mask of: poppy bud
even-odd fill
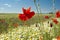
[[[50,23],[50,27],[54,26],[52,25],[54,24]]]
[[[49,20],[48,23],[49,25]]]

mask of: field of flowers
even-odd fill
[[[25,25],[23,25],[24,23],[22,21],[18,19],[18,15],[17,14],[0,14],[0,40],[60,40],[60,18],[50,19],[55,17],[54,14],[43,14],[43,16],[42,17],[40,16],[40,18],[41,20],[38,20],[38,17],[37,14],[32,18],[30,20],[26,21],[26,24]],[[46,15],[50,16],[50,18],[49,19],[44,19],[44,17]],[[36,24],[36,22],[38,22],[39,21],[39,23]],[[56,21],[55,19],[57,19],[58,21]],[[45,17],[45,18],[48,18],[48,17]],[[53,16],[53,17],[52,17]],[[54,21],[53,21],[54,20]],[[58,22],[59,22],[59,23]],[[58,24],[57,23],[58,23]]]
[[[26,2],[26,4],[28,8],[26,8],[22,6],[23,5],[25,6],[23,2],[21,3],[19,2],[19,5],[22,6],[22,13],[17,13],[15,14],[15,13],[0,13],[0,40],[60,40],[60,10],[59,10],[55,8],[55,0],[51,0],[52,1],[52,4],[51,4],[52,6],[50,6],[50,3],[49,6],[48,5],[44,4],[44,7],[48,7],[47,9],[48,11],[47,12],[49,11],[49,9],[51,10],[51,13],[49,12],[49,13],[45,13],[45,12],[43,12],[43,11],[46,11],[46,9],[45,8],[41,8],[41,5],[43,5],[43,4],[41,4],[41,3],[45,3],[45,2],[42,2],[40,3],[40,0],[34,0],[32,1],[34,3],[34,6],[33,5],[29,7]],[[4,4],[4,6],[8,6],[8,9],[9,9],[9,7],[11,7],[11,5],[10,4]],[[32,10],[32,9],[36,8],[36,14],[34,10]],[[17,9],[21,9],[17,7],[18,5],[17,6],[15,6]],[[57,7],[59,6],[57,6],[58,5],[58,2],[56,2],[57,3],[57,5],[56,5]],[[15,0],[12,6],[14,5],[15,2]],[[4,9],[5,7],[4,8],[2,7],[0,9]],[[18,11],[12,7],[14,10]],[[28,4],[31,3],[32,4],[30,1]],[[16,3],[18,3],[17,1]],[[50,7],[52,7],[52,9]],[[13,12],[12,9],[11,10]],[[44,10],[42,11],[42,9]],[[6,10],[8,12],[8,10]],[[11,3],[12,3],[12,0]],[[31,9],[31,8],[33,8]],[[50,8],[48,9],[48,8]],[[3,1],[4,2],[4,1]],[[8,1],[9,2],[9,1]],[[28,1],[27,2],[28,2]],[[47,1],[46,1],[47,2]],[[49,2],[48,2],[49,3]],[[20,4],[21,4],[21,5]],[[34,7],[35,6],[35,7]],[[42,6],[43,7],[43,6]],[[50,6],[50,7],[49,6]],[[32,11],[31,10],[32,10]],[[3,11],[2,12],[3,12]]]

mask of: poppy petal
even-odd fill
[[[20,20],[25,21],[33,17],[31,16],[34,16],[35,12],[34,11],[30,12],[31,7],[30,7],[27,9],[22,8],[23,12],[23,14],[19,14],[19,19],[22,19]]]
[[[29,7],[26,11],[27,14],[29,14],[31,9],[31,7]]]
[[[33,11],[28,14],[25,15],[29,18],[29,19],[33,17],[31,16],[34,16],[35,12]]]
[[[22,8],[23,13],[26,14],[26,9]]]
[[[57,19],[53,19],[53,21],[56,25],[58,23]]]
[[[24,14],[20,14],[19,16],[19,20],[20,18],[23,22],[24,21],[28,20],[28,16],[27,18]]]

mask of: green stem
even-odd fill
[[[39,17],[39,13],[37,4],[36,3],[35,1],[34,3],[37,10],[38,16]],[[40,18],[39,18],[38,22],[39,22]]]
[[[37,13],[39,13],[38,8],[36,2],[34,2],[35,6],[37,10]]]
[[[40,2],[40,0],[38,0],[38,8],[41,14]]]

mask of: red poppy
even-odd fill
[[[55,24],[57,24],[58,23],[57,19],[52,19]]]
[[[24,21],[28,20],[28,17],[24,15],[26,14],[19,14],[19,20],[20,18],[23,22]]]
[[[60,36],[57,36],[57,40],[60,40]]]
[[[49,19],[49,16],[45,16],[45,19]]]
[[[30,12],[31,7],[30,7],[27,9],[22,8],[23,12],[23,14],[19,14],[19,19],[22,19],[20,20],[25,21],[33,17],[31,16],[34,16],[35,12],[34,11]]]
[[[56,17],[59,18],[60,18],[60,11],[57,11],[56,13]]]
[[[30,19],[33,15],[34,16],[35,13],[33,11],[28,14],[25,15]]]
[[[18,23],[14,23],[13,25],[14,27],[18,27]]]
[[[35,14],[34,11],[30,12],[31,8],[30,6],[27,10],[23,8],[22,9],[24,14],[29,18],[30,18]]]
[[[4,19],[0,19],[0,22],[3,23],[6,21]]]
[[[23,13],[25,14],[29,14],[31,9],[31,7],[30,7],[27,9],[22,8]]]

